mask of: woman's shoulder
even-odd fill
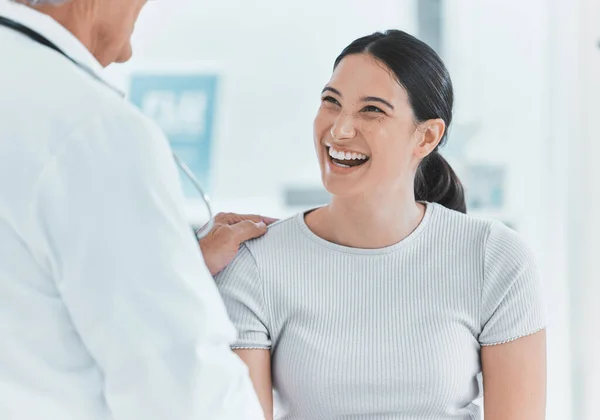
[[[499,270],[508,270],[523,266],[535,267],[535,259],[534,252],[525,239],[516,230],[499,220],[492,219],[477,215],[463,214],[438,205],[436,210],[439,214],[437,218],[440,227],[449,230],[453,237],[459,238],[472,246],[478,247],[483,253],[485,260],[485,266],[489,268],[494,267]]]
[[[500,269],[506,270],[512,267],[518,267],[529,266],[533,268],[536,266],[536,259],[533,250],[524,238],[516,231],[500,222],[492,222],[489,227],[489,231],[486,242],[486,265],[491,266],[496,266]]]
[[[447,208],[437,203],[431,203],[427,204],[433,207],[432,215],[437,229],[443,230],[453,235],[458,235],[462,236],[466,239],[472,239],[471,236],[483,237],[488,235],[493,225],[499,222],[476,215],[467,213],[467,214]]]
[[[303,228],[300,218],[303,217],[303,213],[301,213],[278,221],[268,226],[267,231],[263,236],[249,241],[244,244],[254,256],[264,254],[271,255],[275,252],[297,245],[303,236],[302,228]]]
[[[529,255],[531,252],[526,242],[517,231],[507,225],[502,221],[489,218],[479,215],[466,214],[448,209],[438,204],[433,204],[435,216],[434,218],[437,229],[442,230],[456,238],[460,238],[466,242],[471,243],[477,243],[485,248],[486,255],[491,255],[502,254],[507,258]]]
[[[260,274],[261,268],[267,267],[271,266],[274,259],[282,250],[286,248],[286,243],[290,241],[294,236],[295,225],[297,224],[295,219],[299,216],[294,216],[274,223],[269,226],[266,233],[261,237],[244,242],[240,247],[236,255],[227,267],[215,277],[217,284],[221,288],[233,283],[240,284],[245,283],[253,285],[259,283]]]

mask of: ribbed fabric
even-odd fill
[[[400,419],[423,420],[481,419],[480,408],[473,403],[482,393],[479,379],[481,346],[503,343],[544,329],[544,316],[539,279],[532,254],[515,233],[500,223],[481,220],[448,210],[438,204],[428,204],[423,221],[411,235],[396,245],[376,250],[354,249],[330,243],[316,236],[305,224],[303,214],[273,225],[265,236],[242,247],[234,262],[216,278],[231,318],[239,331],[239,338],[232,348],[271,349],[276,418],[293,420],[326,419]]]

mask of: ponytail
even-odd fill
[[[429,202],[438,203],[449,209],[464,213],[467,212],[464,189],[460,180],[450,165],[442,155],[436,149],[422,161],[416,173],[414,189],[416,200]]]

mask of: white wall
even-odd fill
[[[565,101],[569,86],[562,84],[559,96],[555,90],[565,67],[561,53],[555,47],[563,20],[552,26],[555,13],[567,13],[571,2],[556,0],[562,10],[556,12],[554,3],[543,0],[489,0],[482,2],[467,0],[447,0],[445,4],[447,19],[444,44],[446,59],[456,86],[456,125],[472,125],[480,128],[467,144],[465,150],[468,161],[507,165],[507,210],[502,216],[512,222],[536,253],[542,273],[548,310],[548,420],[571,420],[571,380],[566,228],[566,183],[556,176],[561,152],[553,144],[565,145],[564,133],[557,135],[552,122],[570,105]],[[450,135],[450,141],[461,140]]]
[[[600,94],[600,0],[578,0],[578,22],[576,34],[571,43],[571,58],[577,70],[576,81],[572,86],[576,96],[576,113],[571,120],[571,128],[575,136],[569,138],[570,142],[571,169],[569,186],[572,192],[569,210],[571,217],[571,232],[573,264],[571,268],[573,321],[573,350],[575,366],[575,392],[576,420],[597,420],[600,416],[600,405],[598,399],[600,392],[600,259],[597,254],[600,247],[600,166],[599,162],[600,150],[600,135],[598,129],[600,106],[598,100]]]
[[[562,410],[555,414],[551,410],[549,415],[559,418],[578,420],[593,420],[581,416],[579,412],[581,397],[581,389],[576,386],[574,365],[573,338],[577,332],[573,329],[572,293],[577,287],[575,279],[578,275],[571,269],[576,264],[574,258],[577,254],[576,241],[573,241],[572,219],[573,200],[576,196],[571,188],[573,170],[579,163],[572,152],[581,135],[578,122],[579,116],[578,95],[579,69],[577,45],[579,36],[579,6],[577,1],[553,0],[550,4],[552,8],[550,16],[550,43],[552,47],[550,51],[549,108],[549,142],[542,155],[546,160],[546,212],[548,223],[545,238],[549,245],[548,260],[553,262],[553,270],[549,274],[554,280],[554,292],[549,297],[550,319],[557,330],[569,332],[554,337],[554,344],[560,358],[554,361],[562,362],[554,370],[555,374],[548,377],[555,392],[549,392],[549,407],[570,408],[569,412]]]

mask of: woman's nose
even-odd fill
[[[342,113],[338,117],[333,125],[330,130],[330,134],[333,140],[337,140],[352,139],[356,134],[356,132],[352,115]]]

